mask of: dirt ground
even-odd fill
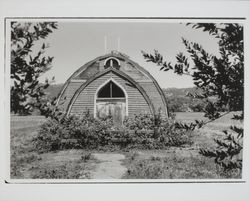
[[[114,153],[95,153],[94,152],[93,157],[99,161],[99,162],[96,166],[94,171],[91,174],[91,178],[94,179],[120,179],[126,173],[127,169],[126,167],[122,165],[122,160],[124,160],[126,155]]]

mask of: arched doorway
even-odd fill
[[[127,113],[128,108],[127,107],[127,95],[125,90],[118,83],[113,80],[109,80],[97,90],[96,96],[95,107],[95,117],[100,118],[104,118],[110,116],[112,116],[115,125],[122,125],[122,124]]]

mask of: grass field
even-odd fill
[[[222,137],[222,131],[232,125],[240,125],[239,122],[231,120],[232,113],[218,120],[207,125],[203,128],[195,131],[192,136],[194,142],[192,146],[184,147],[171,147],[165,150],[133,150],[123,153],[126,157],[122,163],[129,171],[122,177],[128,179],[132,178],[149,179],[161,178],[174,179],[208,179],[231,178],[241,178],[241,172],[234,172],[229,175],[224,173],[212,160],[201,156],[198,152],[200,148],[206,148],[215,146],[213,139]],[[68,150],[52,152],[40,154],[33,148],[32,139],[36,136],[38,127],[45,121],[45,118],[38,116],[27,116],[23,117],[17,116],[11,116],[11,178],[16,179],[45,179],[87,179],[91,178],[91,172],[95,169],[98,162],[95,158],[91,157],[91,153],[84,150]],[[190,122],[196,119],[203,119],[202,113],[176,113],[176,119],[186,122]]]
[[[34,148],[32,142],[33,137],[35,137],[37,133],[37,130],[41,124],[45,121],[45,118],[40,116],[28,116],[24,117],[16,116],[12,116],[11,119],[11,178],[16,179],[42,179],[47,178],[54,179],[68,179],[89,178],[89,170],[92,169],[93,164],[95,161],[88,156],[90,153],[82,150],[68,150],[64,151],[54,152],[39,154]]]
[[[202,128],[194,131],[192,137],[193,145],[189,147],[184,147],[180,148],[176,147],[172,147],[167,150],[143,151],[136,151],[128,154],[127,159],[123,162],[128,166],[128,171],[124,178],[130,179],[142,179],[146,178],[153,179],[163,179],[161,178],[170,179],[216,179],[241,178],[241,171],[224,172],[222,168],[216,165],[213,160],[202,156],[198,153],[200,148],[214,148],[215,144],[214,139],[222,138],[224,135],[222,131],[229,128],[232,125],[243,126],[243,124],[238,121],[232,120],[233,114],[231,113],[221,118],[208,124]],[[189,123],[195,120],[195,119],[207,121],[208,119],[204,118],[203,113],[176,113],[176,119],[183,122]]]

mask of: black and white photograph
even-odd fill
[[[10,37],[10,149],[10,179],[34,179],[119,180],[138,180],[149,181],[153,179],[164,179],[168,180],[189,179],[242,179],[242,173],[244,102],[244,25],[238,21],[204,21],[156,19],[41,19],[8,19],[6,23],[7,29],[7,38]]]
[[[128,0],[124,1],[114,0],[59,0],[0,0],[0,179],[0,201],[147,201],[249,201],[250,197],[250,139],[248,134],[250,129],[249,81],[250,47],[250,0],[244,0],[177,0]]]

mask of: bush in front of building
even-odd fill
[[[137,140],[136,147],[144,146],[141,148],[153,149],[157,149],[164,148],[170,146],[183,146],[192,144],[191,133],[185,129],[177,128],[174,120],[164,117],[159,114],[155,116],[148,114],[141,114],[125,119],[124,125],[128,130],[132,131],[134,135]]]
[[[183,129],[176,128],[175,124],[172,120],[159,117],[154,117],[148,114],[142,115],[135,115],[134,117],[126,118],[122,127],[115,126],[111,117],[108,117],[104,119],[96,119],[88,114],[82,117],[73,116],[65,117],[59,121],[51,119],[47,120],[39,129],[37,137],[35,137],[33,141],[37,150],[41,152],[51,151],[64,149],[68,149],[107,150],[113,150],[122,149],[124,150],[133,148],[140,149],[162,149],[171,146],[179,146],[190,145],[192,142],[191,137],[191,133]]]

